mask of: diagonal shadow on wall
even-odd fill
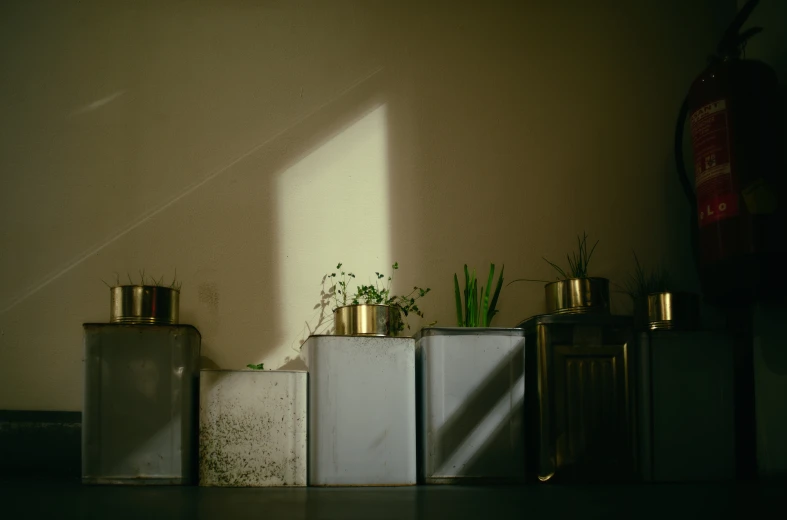
[[[381,105],[384,101],[381,83],[382,71],[378,69],[344,91],[341,95],[275,137],[234,163],[235,171],[232,175],[256,175],[259,171],[276,172],[273,176],[265,176],[265,183],[269,185],[273,182],[272,177],[292,166],[352,125],[370,111]],[[158,424],[147,423],[144,432],[137,428],[137,435],[126,439],[117,446],[121,450],[112,452],[112,459],[106,463],[111,467],[123,460],[125,453],[131,454],[142,447],[149,445],[168,428],[170,414],[157,414],[164,420]],[[268,286],[277,287],[278,266],[276,262],[279,257],[276,240],[270,239],[270,244],[266,250],[272,262],[277,268],[266,273]],[[265,301],[270,307],[265,309],[265,315],[277,321],[276,294],[267,293]],[[160,211],[166,210],[183,197],[196,193],[197,188],[208,187],[212,178],[186,190]],[[261,211],[268,214],[267,222],[276,222],[277,201],[273,200]],[[283,335],[284,331],[278,331],[278,336],[269,339],[265,346],[274,347]],[[203,342],[203,352],[210,352],[211,346]],[[223,169],[215,177],[226,171],[230,175],[229,169]],[[125,416],[133,421],[134,413]],[[183,313],[188,322],[188,311]],[[255,355],[264,355],[263,351]]]

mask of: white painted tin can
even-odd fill
[[[425,328],[417,336],[417,370],[419,414],[419,476],[425,483],[442,484],[481,482],[516,482],[524,480],[524,330],[499,328]]]
[[[291,371],[233,370],[201,370],[200,376],[199,485],[204,486],[260,487],[273,486],[305,486],[307,474],[307,373]]]
[[[414,485],[416,481],[415,343],[413,338],[329,336],[310,336],[305,344],[308,356],[310,378],[309,391],[309,486],[365,486]]]

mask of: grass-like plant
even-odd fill
[[[101,281],[111,289],[123,285],[134,285],[164,287],[172,289],[176,291],[180,291],[182,286],[182,282],[177,280],[177,271],[176,269],[171,284],[165,285],[164,281],[164,274],[158,279],[154,277],[146,274],[144,269],[139,271],[140,283],[134,282],[130,274],[127,272],[128,284],[122,283],[121,282],[119,274],[115,273],[116,280],[114,285],[110,285],[105,280]]]
[[[504,265],[501,269],[495,290],[490,301],[490,292],[494,277],[495,266],[491,263],[486,287],[482,286],[478,289],[475,269],[470,273],[465,263],[464,267],[465,283],[465,289],[461,293],[458,277],[455,273],[454,278],[455,300],[458,327],[489,327],[493,318],[499,311],[495,308],[502,288],[503,281]],[[461,298],[464,294],[464,302]]]
[[[661,267],[655,268],[648,272],[642,266],[635,252],[633,252],[635,263],[635,267],[634,271],[625,282],[625,292],[630,296],[633,301],[643,298],[652,293],[669,291],[670,283],[669,275],[665,268]]]
[[[594,251],[599,241],[597,240],[589,249],[587,240],[588,236],[585,231],[581,236],[577,234],[577,240],[578,246],[577,250],[567,254],[568,268],[566,271],[556,263],[544,257],[541,257],[558,273],[557,280],[566,280],[574,278],[588,278],[590,277],[588,268]],[[512,281],[507,285],[522,281],[552,283],[548,280],[520,278]]]
[[[338,263],[336,268],[339,273],[334,272],[326,274],[323,278],[323,282],[328,281],[330,285],[326,294],[335,302],[335,308],[347,305],[348,299],[352,305],[369,304],[387,305],[398,309],[403,314],[404,319],[395,321],[392,332],[396,334],[402,331],[406,325],[409,330],[410,326],[406,319],[411,313],[423,318],[423,313],[416,302],[430,292],[430,288],[425,289],[415,286],[409,294],[403,295],[391,295],[391,289],[393,274],[387,277],[379,272],[375,272],[374,284],[366,284],[358,285],[353,293],[350,286],[356,275],[351,272],[341,270],[343,263]],[[392,265],[393,272],[399,269],[398,262]]]
[[[563,270],[559,265],[545,258],[543,259],[552,266],[559,274],[558,280],[562,279],[564,280],[572,278],[589,278],[588,268],[594,251],[598,243],[598,239],[589,250],[588,248],[587,238],[587,233],[583,232],[582,236],[577,235],[578,251],[574,251],[566,255],[569,267],[567,271]]]

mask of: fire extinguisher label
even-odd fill
[[[703,227],[714,222],[738,215],[739,211],[738,195],[734,190],[731,171],[727,103],[723,98],[701,107],[692,113],[690,118],[695,170],[695,183],[697,195],[699,227]]]

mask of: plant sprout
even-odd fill
[[[410,326],[406,319],[411,312],[423,318],[423,313],[415,302],[430,292],[430,288],[425,289],[415,286],[411,292],[405,295],[391,295],[391,287],[393,280],[393,274],[387,277],[379,272],[375,272],[374,284],[366,284],[357,286],[355,292],[351,294],[350,283],[356,278],[355,274],[341,270],[343,263],[338,263],[336,268],[339,273],[334,272],[324,275],[323,280],[331,280],[327,295],[334,301],[335,307],[346,306],[349,298],[351,305],[368,304],[386,305],[397,308],[405,316],[405,320],[394,321],[394,333],[402,332],[406,323],[408,330]],[[394,272],[399,269],[398,261],[391,266]]]
[[[543,259],[552,266],[560,275],[557,279],[584,278],[589,277],[588,268],[592,255],[598,243],[598,240],[588,252],[587,235],[584,231],[582,237],[577,234],[578,251],[566,255],[569,266],[568,272],[564,271],[561,267],[545,258]]]
[[[635,267],[634,271],[625,282],[625,292],[630,296],[633,301],[645,297],[649,294],[657,292],[664,292],[669,290],[670,282],[668,272],[662,267],[656,268],[647,273],[641,265],[635,252],[633,252],[635,263]]]
[[[590,278],[588,269],[593,253],[599,241],[597,240],[592,247],[588,248],[587,233],[583,232],[581,236],[577,235],[578,250],[566,255],[569,269],[565,270],[557,264],[544,257],[541,257],[558,273],[557,280],[566,280],[574,278]],[[527,281],[547,283],[552,282],[545,280],[520,278],[512,281],[507,285],[522,281]]]
[[[146,274],[144,269],[139,271],[140,283],[135,283],[130,274],[127,272],[128,284],[133,286],[137,285],[146,286],[166,287],[180,292],[182,286],[182,282],[177,280],[177,271],[176,269],[171,283],[165,286],[163,274],[158,280],[154,277]],[[119,274],[115,272],[115,281],[114,285],[110,285],[105,280],[101,281],[111,289],[122,285]]]
[[[457,319],[457,327],[486,327],[490,326],[492,319],[499,311],[495,309],[502,287],[503,281],[504,265],[501,269],[494,293],[490,301],[490,291],[493,281],[495,266],[491,263],[486,288],[482,287],[478,290],[475,268],[470,275],[466,263],[464,269],[465,278],[464,301],[463,305],[458,276],[454,274],[454,284]]]

